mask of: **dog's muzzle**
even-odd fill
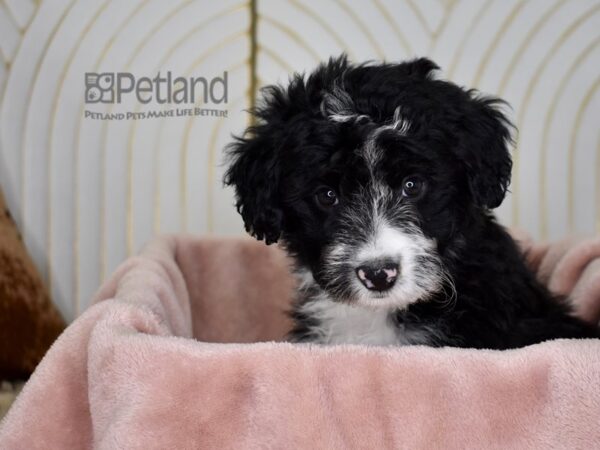
[[[372,291],[382,292],[391,289],[395,283],[399,275],[399,264],[391,260],[387,259],[388,260],[376,260],[367,262],[356,268],[357,277],[366,288]]]

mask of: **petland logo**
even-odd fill
[[[168,71],[162,77],[160,71],[154,78],[146,77],[136,78],[134,74],[126,72],[85,73],[85,104],[120,104],[129,96],[141,104],[147,105],[153,102],[162,105],[172,104],[193,106],[197,103],[219,105],[228,103],[228,74],[225,70],[222,75],[209,79],[202,77],[173,77],[172,72]],[[102,113],[85,110],[85,118],[106,120],[139,119],[159,117],[190,116],[209,116],[227,117],[227,110],[195,107],[187,108],[178,108],[153,111],[139,111]]]

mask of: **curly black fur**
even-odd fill
[[[288,252],[294,257],[304,280],[293,316],[296,321],[294,340],[325,342],[352,341],[352,329],[346,329],[334,339],[319,327],[324,319],[319,302],[352,304],[367,316],[377,309],[379,298],[389,318],[383,322],[395,330],[398,345],[415,343],[501,349],[517,347],[555,338],[598,337],[598,329],[573,317],[567,300],[553,297],[532,275],[515,243],[489,211],[501,204],[510,182],[511,165],[510,150],[512,126],[500,110],[504,102],[435,78],[436,64],[424,58],[398,64],[350,64],[344,55],[318,67],[310,76],[294,75],[287,86],[269,86],[263,90],[263,103],[253,111],[258,122],[229,147],[231,163],[224,182],[235,187],[238,208],[248,232],[270,244],[282,239]],[[390,255],[401,264],[398,293],[371,293],[357,284],[355,271],[365,249],[385,245],[384,230],[393,238],[395,249]],[[402,181],[415,174],[426,181],[424,194],[417,199],[405,198]],[[314,198],[324,186],[336,191],[339,203],[326,208]],[[359,342],[388,343],[389,337],[360,337]]]

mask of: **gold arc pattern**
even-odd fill
[[[374,5],[379,11],[381,15],[388,24],[391,27],[399,41],[401,46],[403,47],[405,51],[407,56],[413,56],[414,53],[412,47],[407,39],[393,20],[392,16],[383,3],[379,0],[373,0]]]
[[[154,70],[158,70],[173,55],[175,51],[196,33],[202,29],[211,22],[222,18],[244,8],[245,3],[240,4],[235,4],[226,9],[217,12],[197,24],[181,36],[162,57]],[[164,119],[159,122],[158,131],[159,135],[155,144],[153,155],[155,162],[155,186],[153,212],[153,227],[154,233],[160,232],[160,198],[159,194],[160,186],[160,178],[158,172],[159,167],[158,162],[158,154],[159,150],[158,145],[165,120]],[[161,28],[176,14],[190,5],[191,1],[188,0],[175,9],[158,24],[153,29],[148,35],[154,34]],[[130,220],[127,227],[128,231],[128,254],[133,253],[133,215],[131,215]],[[139,46],[132,53],[133,56],[128,64],[128,67],[136,55],[142,50],[147,41],[143,40]],[[135,122],[130,130],[128,139],[131,144],[134,140],[134,136],[138,125]],[[128,201],[131,202],[132,185],[128,190]],[[140,111],[141,105],[136,105],[136,112]],[[128,152],[132,152],[131,146]]]
[[[259,21],[257,0],[250,0],[249,15],[250,24],[249,29],[248,49],[249,53],[248,76],[249,81],[248,98],[248,107],[256,106],[256,98],[258,85],[257,80],[257,75],[258,71],[257,67],[258,63],[257,59],[258,47],[258,21]],[[255,124],[255,116],[251,114],[247,125],[251,126]]]
[[[282,68],[288,73],[294,72],[294,68],[275,52],[265,45],[260,44],[257,46],[259,54],[263,53],[274,61]]]
[[[76,304],[75,310],[76,316],[79,315],[81,307],[80,279],[81,275],[80,270],[80,240],[81,236],[80,229],[80,207],[79,170],[79,153],[82,147],[80,134],[81,130],[81,122],[84,115],[85,104],[82,104],[76,122],[77,122],[76,133],[74,140],[75,156],[74,166],[75,168],[75,186],[74,190],[75,200],[75,232],[74,255],[74,289],[73,294]],[[139,14],[149,2],[151,0],[143,0],[140,6],[132,10],[130,14],[126,17],[109,38],[96,59],[92,72],[98,72],[101,62],[103,61],[116,40],[135,16]],[[104,210],[101,205],[100,221],[104,223]],[[100,258],[101,252],[98,253]]]
[[[21,222],[24,229],[26,229],[27,225],[25,214],[25,194],[26,190],[25,177],[25,164],[26,142],[27,117],[28,113],[31,109],[34,90],[39,78],[40,69],[44,61],[50,46],[53,42],[57,32],[75,3],[72,1],[65,10],[57,23],[53,26],[49,36],[44,45],[43,51],[35,66],[35,74],[31,84],[24,116],[25,118],[21,135],[21,142],[20,169],[21,175],[20,184],[21,188],[20,192],[21,196],[20,200],[21,212]],[[50,293],[53,293],[53,273],[50,256],[52,249],[51,241],[47,239],[46,246],[46,253],[45,258],[46,268],[44,280]],[[47,205],[46,217],[50,216],[50,211]],[[51,240],[51,233],[47,232]],[[37,16],[39,8],[35,13]]]
[[[315,62],[319,62],[320,58],[319,56],[313,48],[311,48],[301,35],[286,25],[281,23],[270,17],[265,15],[259,15],[258,18],[259,22],[267,23],[275,28],[279,30],[295,41],[298,45],[309,53]],[[255,104],[255,98],[251,103],[251,104]]]
[[[421,10],[418,8],[413,0],[407,0],[407,3],[416,16],[418,21],[421,25],[423,29],[427,31],[430,36],[435,36],[439,30],[435,30],[430,28]]]
[[[579,53],[561,80],[546,114],[544,122],[542,142],[539,161],[540,173],[539,210],[540,217],[548,218],[547,177],[547,153],[550,127],[552,123],[559,103],[565,90],[573,76],[576,70],[589,55],[597,48],[600,43],[600,36],[598,36]],[[569,150],[568,157],[568,171],[567,188],[569,192],[574,181],[572,173],[573,159],[574,155]],[[548,224],[546,219],[541,222],[540,232],[542,239],[548,239]],[[585,99],[581,106],[585,105],[589,100]],[[572,214],[572,209],[569,208],[569,214]],[[572,221],[572,216],[567,220]]]
[[[106,147],[108,128],[108,124],[105,120],[102,125],[102,130],[101,135],[102,139],[101,146],[101,156],[102,162],[101,164],[103,175],[100,180],[101,184],[100,190],[102,198],[101,203],[101,236],[100,255],[101,269],[100,280],[102,281],[106,278],[107,266],[106,255],[107,241],[106,206],[107,202],[106,195]],[[192,3],[192,0],[188,0],[182,2],[174,8],[146,33],[144,37],[131,53],[129,59],[122,70],[127,71],[135,58],[144,47],[148,41],[148,37],[154,35],[177,14],[179,13]],[[112,104],[108,109],[109,113],[114,109]],[[131,237],[127,230],[128,239]],[[130,172],[130,166],[128,166],[128,172]],[[130,173],[127,177],[130,178]]]
[[[366,26],[356,12],[345,3],[341,0],[334,0],[337,5],[344,11],[349,15],[352,20],[366,37],[373,49],[374,49],[378,59],[383,60],[385,59],[385,53],[381,47],[378,43],[368,26]]]
[[[495,34],[492,40],[492,43],[486,51],[477,68],[474,79],[471,85],[477,88],[480,84],[483,73],[501,40],[523,8],[527,4],[523,1],[515,3],[515,4]]]
[[[444,9],[444,14],[440,23],[437,29],[435,30],[430,43],[428,51],[428,54],[432,54],[434,50],[435,46],[439,41],[440,35],[441,37],[446,28],[457,2],[453,0],[450,0],[449,5],[443,5]]]
[[[576,143],[584,116],[584,113],[589,106],[592,100],[600,87],[600,77],[597,77],[592,86],[588,89],[584,95],[584,100],[579,107],[575,119],[575,126],[571,129],[568,160],[568,204],[568,219],[569,233],[575,232],[574,214],[575,192],[575,162]],[[595,203],[596,212],[596,232],[600,233],[600,190],[596,189],[597,194]],[[595,178],[599,188],[600,187],[600,154],[598,152]],[[598,134],[600,138],[600,130]]]
[[[161,67],[180,46],[184,43],[192,36],[203,29],[207,24],[214,20],[219,19],[236,12],[244,8],[245,4],[236,4],[230,8],[220,11],[208,19],[193,27],[180,38],[163,57],[157,67]],[[158,158],[160,149],[159,145],[165,120],[164,118],[160,123],[158,137],[156,141],[154,150],[155,168],[156,168],[155,179],[154,216],[154,232],[158,233],[160,229],[160,178],[158,172],[159,167]],[[229,36],[225,41],[221,41],[204,51],[190,66],[185,72],[188,76],[194,68],[215,52],[243,36],[244,32],[238,32]],[[185,185],[187,184],[185,171],[180,162],[180,204],[187,205]],[[181,160],[187,159],[187,148],[182,144],[180,147]],[[180,210],[180,219],[182,224],[187,224],[187,211]]]
[[[128,169],[127,199],[128,203],[127,212],[127,253],[130,257],[134,252],[133,246],[134,236],[134,224],[132,199],[133,191],[132,167],[133,157],[133,142],[137,127],[135,122],[130,130],[128,150]],[[218,12],[200,22],[189,30],[180,38],[176,42],[163,57],[155,69],[158,70],[180,46],[184,44],[189,38],[212,22],[242,9],[248,3],[243,3],[234,5]],[[220,42],[205,51],[203,54],[208,55],[225,45],[228,42]],[[160,198],[157,197],[154,204],[158,206],[160,215]],[[161,132],[165,119],[161,120],[159,129]],[[155,179],[157,187],[160,182],[160,176]],[[141,110],[138,104],[136,111]],[[207,56],[202,56],[198,59],[203,59]],[[157,140],[155,148],[159,145]],[[183,175],[180,173],[180,181]],[[154,152],[159,152],[156,148]],[[239,32],[240,36],[244,33]]]
[[[179,198],[180,204],[180,225],[183,231],[187,232],[188,227],[187,198],[187,170],[189,141],[189,137],[194,122],[192,117],[186,119],[187,122],[184,131],[182,142],[180,148],[180,194]],[[189,73],[202,64],[203,61],[216,51],[238,40],[246,34],[243,32],[239,32],[227,37],[227,39],[221,41],[195,61],[189,68],[187,73]],[[243,61],[225,69],[229,74],[233,73],[237,70],[244,68],[247,61]],[[208,190],[210,190],[214,179],[214,174],[210,172],[207,181]],[[202,102],[198,101],[194,106],[201,106]],[[221,116],[218,120],[224,120]],[[210,165],[209,171],[213,169]]]
[[[600,2],[592,8],[583,12],[562,32],[549,50],[545,54],[534,75],[530,80],[525,91],[524,99],[519,109],[516,125],[518,129],[522,128],[524,121],[534,89],[543,73],[557,51],[582,23],[591,18],[600,10]],[[512,206],[513,210],[513,226],[520,226],[519,213],[520,215],[519,206],[520,175],[519,169],[520,165],[519,150],[519,138],[516,142],[517,150],[515,154],[515,167],[513,170],[513,189],[514,194]],[[540,220],[543,222],[547,219],[541,216]]]
[[[53,98],[51,120],[49,126],[48,153],[47,180],[47,240],[48,244],[47,249],[47,262],[49,279],[52,279],[52,271],[53,267],[52,258],[52,236],[53,224],[52,215],[53,193],[52,183],[53,179],[51,167],[52,156],[54,152],[53,145],[55,125],[58,116],[57,111],[59,100],[61,96],[67,74],[75,56],[83,40],[79,38],[68,56],[59,78],[58,88]],[[98,19],[108,6],[109,2],[105,0],[99,7],[83,28],[79,37],[86,35]],[[77,240],[78,232],[76,231],[76,237],[73,247],[72,252],[74,260],[77,260],[77,255],[79,248],[79,244]],[[73,303],[73,307],[77,314],[79,309],[79,302],[74,295],[71,300]],[[78,161],[76,159],[77,149],[73,148],[74,164]],[[72,289],[75,289],[78,284],[74,277]],[[77,172],[75,168],[74,177],[74,187],[76,182]],[[77,218],[73,221],[77,224]],[[76,215],[76,206],[74,210]]]
[[[529,30],[522,42],[514,53],[506,67],[507,67],[501,80],[498,90],[498,95],[502,96],[506,89],[507,85],[524,53],[531,43],[534,37],[536,37],[541,29],[556,12],[564,5],[566,0],[557,0],[552,6],[544,12]]]
[[[596,184],[596,203],[595,201],[596,209],[596,232],[600,234],[600,132],[598,138],[596,149],[596,180],[595,178]]]
[[[207,204],[207,231],[212,234],[214,231],[214,191],[216,154],[216,143],[221,129],[225,122],[223,117],[219,117],[216,124],[213,128],[208,142],[208,167],[206,168],[207,174],[207,198],[206,196]],[[238,99],[234,99],[230,105],[230,109],[233,109],[245,99],[243,97]]]
[[[220,19],[243,9],[245,4],[236,4],[226,9],[221,10],[197,24],[180,37],[165,54],[157,65],[156,70],[163,66],[168,59],[173,55],[175,51],[194,35],[200,31],[213,21]],[[160,121],[158,129],[159,133],[154,149],[155,169],[156,167],[155,178],[154,211],[154,232],[157,233],[160,229],[160,198],[159,194],[160,188],[160,178],[158,174],[159,164],[158,165],[159,143],[165,121],[165,119]],[[134,227],[133,220],[133,214],[131,214],[131,220],[128,225],[128,250],[129,254],[133,254],[133,231]],[[218,43],[205,51],[200,58],[202,60],[222,46],[223,43]],[[132,153],[132,145],[136,131],[138,125],[134,125],[130,131],[130,144],[129,149]],[[130,184],[128,190],[128,199],[132,203],[132,193],[133,189],[132,180],[130,177]],[[139,104],[136,110],[140,110]]]
[[[26,26],[20,26],[19,21],[10,7],[5,1],[1,1],[0,3],[0,7],[1,7],[5,10],[7,15],[17,30],[22,34],[25,29],[26,29],[28,24],[24,25]]]
[[[22,206],[24,197],[23,193],[24,181],[24,162],[23,153],[21,153],[21,160],[19,169],[21,173],[21,177],[19,181],[21,188],[21,197],[19,200],[21,207],[21,211],[19,215],[19,218],[24,227],[24,209]],[[9,77],[8,71],[11,67],[13,61],[5,60],[5,66],[7,70],[6,78],[2,87],[0,90],[0,105],[2,105],[4,101],[4,97]],[[20,39],[15,50],[15,58],[20,52],[23,39]],[[37,13],[37,8],[40,6],[36,6],[36,9],[32,13],[28,25],[32,22]],[[50,32],[50,36],[52,37],[58,28],[58,26]],[[49,279],[45,279],[45,283],[49,283]],[[64,15],[60,21],[61,24],[64,17]],[[4,4],[3,0],[0,4]],[[36,68],[36,72],[40,69]],[[2,51],[0,47],[0,54]],[[45,55],[45,49],[43,53]]]
[[[454,75],[458,62],[462,59],[462,55],[468,41],[469,37],[473,35],[473,31],[492,5],[493,1],[491,0],[486,0],[486,3],[480,3],[480,7],[477,12],[472,21],[471,21],[458,46],[458,49],[454,55],[452,61],[447,70],[447,75],[449,79],[453,79]]]
[[[341,37],[317,14],[309,8],[305,4],[298,0],[288,0],[290,4],[307,16],[316,22],[323,30],[327,31],[336,43],[340,49],[341,49],[353,60],[355,56],[354,53],[347,46]]]
[[[565,4],[565,0],[558,0],[540,17],[530,29],[515,53],[513,55],[509,62],[501,80],[498,90],[498,96],[503,97],[508,84],[517,67],[517,66],[526,50],[529,48],[532,41],[539,33],[543,27],[558,10]],[[513,194],[511,197],[512,202],[512,217],[511,222],[513,226],[519,225],[519,211],[517,198],[519,194],[520,184],[519,170],[520,166],[520,153],[518,150],[513,153],[513,173],[511,190]]]

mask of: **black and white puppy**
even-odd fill
[[[262,103],[254,112],[258,122],[228,148],[231,161],[224,183],[235,187],[238,209],[249,232],[269,244],[280,240],[296,261],[299,287],[292,317],[296,320],[291,340],[328,344],[357,343],[380,345],[415,344],[503,349],[522,346],[554,338],[599,337],[597,329],[573,317],[566,300],[553,297],[535,278],[513,240],[489,212],[501,204],[509,184],[512,165],[509,150],[512,126],[499,109],[503,102],[433,77],[438,66],[424,58],[398,64],[352,64],[343,56],[320,66],[308,77],[296,74],[286,86],[264,87]]]

